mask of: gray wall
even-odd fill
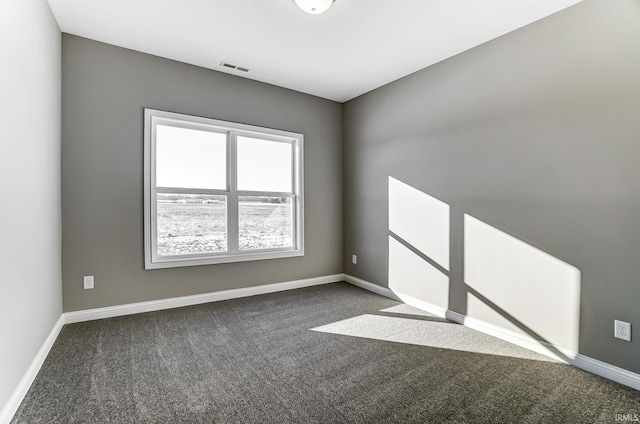
[[[579,353],[640,373],[640,267],[640,51],[640,3],[636,0],[587,0],[571,8],[350,101],[344,105],[344,187],[345,273],[385,286],[388,282],[387,178],[391,176],[451,205],[451,267],[449,273],[449,309],[466,315],[469,289],[464,280],[464,214],[470,215],[580,269],[580,304]],[[612,338],[614,318],[635,324],[637,336],[631,343]],[[530,309],[542,311],[557,299],[532,298]],[[510,286],[492,287],[497,290],[510,290],[520,282],[511,280]],[[360,260],[353,266],[350,259],[355,252]]]
[[[65,34],[62,41],[62,143],[63,285],[64,311],[70,311],[180,296],[342,273],[342,109],[338,103],[253,81]],[[143,112],[146,107],[304,133],[305,137],[305,257],[145,271],[143,251]],[[82,275],[94,275],[96,287],[92,290],[82,290]]]
[[[60,154],[60,82],[61,78],[60,49],[60,31],[45,0],[0,1],[0,121],[2,125],[1,145],[0,188],[2,195],[2,207],[0,213],[0,268],[2,272],[0,279],[0,411],[20,381],[62,312],[61,281]]]

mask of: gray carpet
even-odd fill
[[[12,423],[449,423],[616,423],[616,414],[640,414],[640,392],[562,364],[344,283],[338,283],[260,296],[65,326]]]

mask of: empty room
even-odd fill
[[[0,114],[2,121],[0,289],[0,423],[611,423],[640,421],[640,145],[640,0],[193,0],[0,0]]]

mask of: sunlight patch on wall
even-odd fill
[[[520,333],[578,352],[579,341],[580,287],[581,274],[577,268],[487,224],[465,213],[464,220],[464,281],[470,288],[467,298],[467,316]]]
[[[468,329],[461,325],[448,322],[438,322],[368,314],[358,316],[311,329],[314,331],[376,340],[436,348],[470,352],[481,354],[495,355],[537,360],[553,362],[553,360],[544,356],[499,340],[485,334]]]
[[[389,267],[388,284],[390,289],[399,294],[409,296],[432,304],[444,309],[448,309],[449,293],[449,278],[439,270],[391,236],[389,236]]]
[[[392,177],[388,177],[389,189],[389,230],[401,238],[445,269],[449,270],[450,207],[445,203]]]

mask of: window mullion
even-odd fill
[[[298,172],[297,167],[297,161],[296,159],[298,154],[297,149],[297,145],[292,143],[291,154],[291,189],[292,193],[297,194],[298,192],[298,185],[297,176]]]
[[[265,197],[294,197],[296,193],[290,192],[279,192],[259,191],[237,190],[237,194],[240,196],[244,196]]]
[[[157,193],[168,193],[191,194],[218,195],[222,195],[226,196],[228,192],[227,190],[211,189],[199,189],[187,188],[165,187],[155,187],[154,190]]]
[[[228,239],[230,253],[235,253],[239,251],[238,197],[237,188],[237,133],[230,130],[228,137],[228,159],[227,163],[228,181],[228,188],[229,192],[227,205]]]

